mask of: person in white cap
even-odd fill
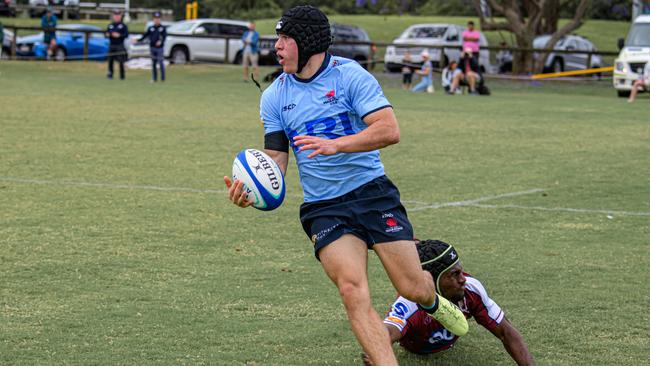
[[[430,56],[426,49],[421,53],[421,57],[423,62],[422,66],[420,70],[416,70],[415,73],[421,76],[421,81],[410,90],[413,92],[419,92],[426,91],[429,93],[434,93],[433,80],[433,67],[432,63],[429,58]]]

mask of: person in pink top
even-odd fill
[[[474,21],[469,21],[467,24],[467,29],[462,32],[462,50],[471,49],[473,54],[473,57],[478,64],[480,45],[479,46],[480,38],[480,32],[474,29]]]

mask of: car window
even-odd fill
[[[577,48],[576,42],[575,40],[571,40],[566,43],[566,50],[576,50]]]
[[[419,27],[412,29],[407,38],[439,38],[443,36],[447,30],[447,27]]]
[[[458,41],[459,37],[458,30],[457,31],[456,27],[450,27],[447,33],[447,41]]]
[[[354,36],[351,34],[347,32],[336,32],[334,35],[334,39],[337,41],[352,41],[356,40]]]
[[[179,22],[181,23],[176,23],[172,25],[168,28],[169,33],[180,32],[184,32],[188,31],[193,27],[194,23],[186,22]]]
[[[220,28],[218,23],[204,23],[198,28],[203,27],[205,30],[205,35],[210,35],[214,36],[215,35],[219,35]]]
[[[243,26],[238,25],[226,24],[220,24],[219,27],[220,33],[221,35],[236,36],[242,36],[244,33],[248,28]]]
[[[590,51],[590,45],[585,41],[579,41],[578,44],[578,50],[583,51]]]

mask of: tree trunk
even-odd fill
[[[557,26],[560,15],[560,0],[546,0],[546,6],[542,12],[542,21],[538,30],[537,34],[554,34],[557,30]]]

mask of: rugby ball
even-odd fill
[[[262,210],[267,211],[275,209],[280,206],[283,201],[285,194],[285,187],[283,175],[277,163],[269,156],[264,152],[254,149],[246,149],[238,153],[233,163],[232,173],[233,179],[244,182],[244,190],[248,200],[253,201],[253,207]]]

